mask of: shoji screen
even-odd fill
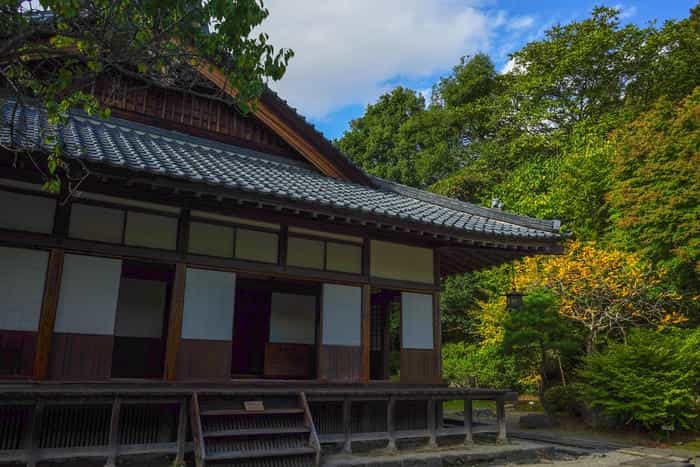
[[[0,247],[0,352],[3,357],[0,363],[0,376],[31,376],[36,342],[36,337],[41,310],[46,271],[48,263],[48,252],[43,251]]]
[[[401,382],[427,384],[440,382],[439,349],[435,347],[434,332],[434,312],[433,295],[416,293],[402,292],[401,297],[401,326],[402,330],[401,341],[402,345],[401,356]]]
[[[178,359],[178,375],[182,378],[226,378],[230,376],[231,356],[231,341],[233,333],[233,324],[236,275],[232,273],[188,268],[186,275],[182,333],[182,339]]]
[[[50,376],[55,379],[83,379],[106,378],[110,376],[116,312],[121,274],[122,260],[97,257],[68,254],[65,257],[51,355]]]
[[[358,287],[330,284],[324,284],[322,300],[322,344],[321,359],[319,363],[320,377],[332,380],[359,380],[361,371],[361,326],[362,304],[362,289]]]
[[[413,349],[433,349],[434,344],[433,323],[433,299],[432,295],[402,292],[402,347]]]

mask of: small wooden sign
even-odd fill
[[[259,400],[254,400],[256,401],[244,401],[244,407],[246,411],[253,412],[260,412],[265,410],[264,406],[263,401]]]
[[[667,425],[662,425],[661,428],[664,431],[675,431],[675,426],[671,424]]]

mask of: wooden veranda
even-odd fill
[[[506,441],[505,402],[515,398],[514,392],[486,389],[451,388],[436,385],[356,384],[333,384],[314,382],[257,380],[214,383],[115,382],[105,383],[7,383],[0,386],[0,462],[34,465],[40,462],[70,459],[105,459],[108,465],[115,465],[119,457],[140,455],[161,455],[171,457],[177,462],[192,458],[198,467],[219,460],[248,460],[306,456],[306,463],[318,465],[322,450],[352,452],[354,442],[384,443],[387,448],[396,449],[398,443],[409,440],[435,447],[442,438],[457,438],[465,444],[472,443],[474,433],[495,432],[498,441]],[[477,400],[496,401],[496,425],[473,426],[472,402]],[[446,426],[442,417],[442,401],[463,400],[465,405],[464,426]]]

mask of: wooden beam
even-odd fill
[[[169,381],[174,381],[177,377],[177,360],[181,337],[184,306],[184,295],[185,287],[186,267],[186,263],[176,263],[174,282],[172,289],[170,300],[170,310],[166,345],[165,366],[164,378]]]
[[[436,291],[433,295],[433,312],[434,350],[436,361],[437,384],[442,382],[442,359],[441,355],[442,339],[440,304],[440,293]]]
[[[119,442],[119,424],[121,408],[121,400],[119,397],[115,397],[112,407],[110,423],[109,444],[109,453],[105,467],[115,467],[118,454]]]
[[[59,300],[60,288],[64,259],[64,251],[61,249],[53,249],[50,253],[49,258],[37,336],[37,342],[34,361],[33,376],[35,380],[43,380],[47,378],[53,333]]]
[[[366,384],[370,382],[370,338],[371,316],[371,288],[369,284],[362,285],[362,299],[361,322],[361,381]]]
[[[465,398],[463,402],[464,402],[464,426],[465,436],[464,445],[473,445],[473,403],[471,398]]]
[[[343,453],[352,453],[352,443],[351,420],[351,399],[347,397],[343,400],[342,413],[342,419],[344,438]]]

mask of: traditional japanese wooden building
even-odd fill
[[[440,400],[496,399],[499,403],[499,436],[504,437],[503,401],[512,395],[506,391],[449,388],[441,381],[439,291],[442,277],[495,265],[527,255],[560,252],[559,222],[523,217],[454,200],[372,177],[357,167],[272,91],[265,91],[253,113],[245,116],[228,102],[111,77],[93,90],[113,112],[107,121],[75,111],[60,128],[49,124],[40,105],[5,98],[0,111],[0,254],[0,461],[28,463],[72,457],[106,458],[112,464],[118,456],[159,453],[193,457],[199,465],[301,465],[318,462],[322,443],[350,449],[356,440],[383,440],[392,446],[404,439],[422,438],[434,444],[447,435],[472,438],[471,418],[458,428],[442,425]],[[41,189],[40,171],[51,143],[60,145],[65,158],[85,177],[74,192],[52,195]],[[206,70],[214,86],[222,78]]]

